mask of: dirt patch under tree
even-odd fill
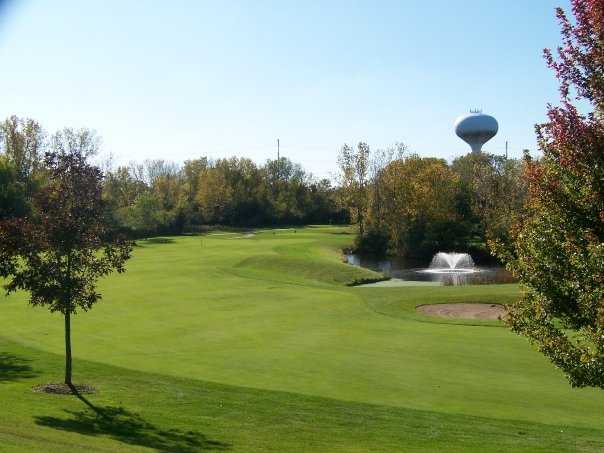
[[[51,383],[49,384],[37,385],[33,387],[33,391],[40,393],[45,393],[65,395],[76,394],[89,394],[96,393],[96,390],[92,387],[88,385],[77,385],[69,386],[60,382],[55,384]]]

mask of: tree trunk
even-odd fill
[[[72,387],[72,365],[71,342],[71,333],[70,318],[70,314],[68,311],[65,315],[65,384]]]
[[[364,235],[364,215],[362,212],[362,208],[357,208],[357,217],[359,229],[360,236],[363,237]]]

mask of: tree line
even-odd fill
[[[355,223],[360,231],[355,246],[359,252],[383,255],[387,253],[424,258],[439,250],[462,249],[487,256],[487,239],[505,239],[516,215],[522,211],[527,186],[522,177],[522,161],[486,154],[461,156],[449,164],[443,159],[421,157],[410,153],[402,143],[375,152],[364,142],[353,148],[345,144],[338,155],[339,177],[335,185],[328,179],[316,179],[299,165],[284,157],[259,165],[247,158],[235,157],[212,160],[206,157],[188,160],[181,164],[159,159],[114,166],[109,158],[98,163],[103,169],[102,194],[108,216],[114,227],[135,238],[161,234],[177,234],[200,231],[205,225],[222,225],[236,227]],[[46,184],[47,172],[42,158],[47,151],[63,153],[77,151],[88,159],[99,159],[100,139],[92,130],[66,128],[50,135],[34,120],[13,116],[0,123],[0,218],[24,216],[28,211],[33,194]]]
[[[139,237],[157,234],[176,234],[199,231],[202,225],[220,225],[243,227],[313,224],[340,224],[349,222],[347,211],[339,203],[338,190],[329,179],[317,179],[299,165],[284,157],[258,165],[250,159],[235,157],[212,160],[206,157],[184,161],[182,165],[163,160],[151,160],[114,167],[109,158],[99,163],[104,170],[102,195],[113,225],[134,237]],[[49,136],[36,120],[12,116],[0,124],[0,218],[27,214],[33,192],[44,186],[47,172],[43,160],[44,152],[68,152],[77,150],[89,159],[98,158],[100,138],[90,129],[64,129]]]
[[[506,240],[516,217],[522,213],[527,193],[527,187],[523,174],[523,160],[483,153],[458,157],[450,164],[443,159],[410,154],[404,144],[398,144],[385,150],[371,151],[367,143],[359,143],[356,148],[344,144],[339,155],[340,199],[347,208],[351,219],[358,227],[359,233],[355,245],[358,252],[380,255],[391,254],[425,259],[440,250],[464,250],[488,257],[487,241],[497,239]]]

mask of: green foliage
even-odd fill
[[[509,237],[509,232],[516,218],[520,216],[523,210],[527,192],[526,183],[522,173],[523,169],[522,161],[485,153],[476,154],[472,153],[458,158],[453,161],[451,168],[459,177],[458,211],[463,220],[464,226],[485,240],[489,239],[493,240],[498,239],[507,241]]]
[[[45,140],[46,136],[40,125],[32,119],[22,119],[12,116],[0,123],[0,219],[10,217],[18,217],[26,215],[29,211],[30,200],[33,194],[43,184],[44,172],[41,159],[46,145]]]
[[[18,180],[17,172],[6,156],[0,155],[0,220],[11,217],[20,217],[26,214],[28,210],[28,205],[25,190],[25,185]]]
[[[375,224],[370,223],[364,235],[357,235],[355,239],[354,246],[355,252],[366,255],[384,256],[387,255],[390,249],[390,237],[388,233],[384,228],[380,229]]]
[[[0,124],[0,149],[13,166],[17,174],[17,179],[22,183],[26,183],[32,179],[39,169],[43,153],[45,149],[45,134],[41,127],[35,120],[29,119],[21,119],[15,116],[11,116]],[[31,192],[27,190],[28,195]]]
[[[349,220],[347,212],[337,203],[338,189],[332,186],[329,180],[318,180],[288,159],[270,160],[261,166],[246,158],[234,158],[211,160],[204,157],[186,161],[182,166],[159,159],[112,168],[109,161],[102,183],[105,208],[114,228],[123,230],[135,238],[155,234],[193,232],[200,231],[204,225],[213,224],[242,227],[255,227],[265,225],[296,225],[312,223],[345,223]],[[45,184],[46,170],[41,157],[45,151],[67,154],[76,150],[87,158],[98,157],[101,140],[93,130],[64,128],[49,137],[37,122],[12,116],[0,124],[0,152],[3,160],[0,164],[0,196],[3,201],[0,216],[23,215],[30,200],[38,189]]]
[[[357,146],[356,150],[346,144],[342,148],[338,157],[339,173],[340,184],[341,188],[339,193],[340,203],[348,210],[352,222],[358,225],[360,237],[364,237],[368,202],[369,200],[369,186],[370,148],[365,142],[359,142]]]
[[[139,195],[138,197],[130,207],[122,208],[117,211],[118,220],[120,224],[144,236],[152,235],[157,232],[166,230],[166,226],[169,222],[169,218],[160,201],[153,194],[145,192]]]
[[[142,164],[119,168],[107,175],[104,186],[104,197],[110,206],[117,224],[131,231],[133,235],[143,236],[155,233],[179,233],[198,230],[202,224],[219,224],[231,226],[251,226],[314,223],[342,223],[347,220],[346,216],[336,204],[334,189],[327,180],[317,181],[299,166],[285,158],[275,161],[268,160],[264,166],[259,166],[249,159],[243,158],[219,159],[215,161],[202,158],[185,162],[182,168],[159,161],[146,161]]]
[[[387,163],[374,177],[371,187],[374,193],[379,191],[379,197],[372,193],[368,214],[370,237],[365,235],[360,241],[360,249],[369,248],[371,243],[383,248],[383,238],[388,237],[388,250],[401,255],[427,255],[444,248],[455,247],[459,238],[464,238],[463,232],[456,228],[459,219],[454,207],[458,189],[458,179],[443,159],[422,158],[413,154]]]
[[[449,166],[443,159],[423,158],[416,155],[405,155],[406,148],[400,144],[396,149],[378,152],[369,157],[372,171],[369,179],[364,185],[365,191],[361,193],[341,188],[344,193],[356,193],[363,200],[352,210],[364,209],[362,216],[366,225],[355,241],[357,252],[378,255],[392,254],[425,258],[440,250],[460,250],[478,252],[481,256],[485,254],[487,239],[506,239],[515,218],[521,214],[526,195],[526,184],[522,177],[522,165],[520,161],[487,154],[469,155],[458,158]],[[344,155],[350,163],[353,155],[349,149]]]

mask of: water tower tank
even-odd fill
[[[459,117],[455,122],[455,131],[458,136],[470,145],[473,153],[479,153],[483,145],[489,140],[496,135],[498,128],[498,124],[495,118],[489,115],[484,114],[480,111],[470,111],[470,114]]]

